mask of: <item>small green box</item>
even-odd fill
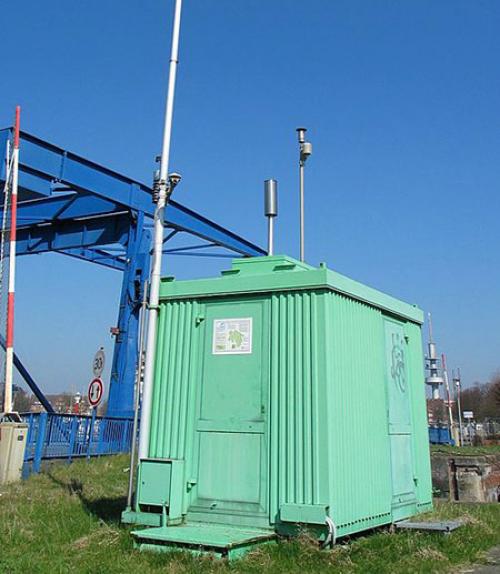
[[[140,463],[139,475],[138,502],[139,507],[145,506],[152,507],[168,507],[168,515],[169,521],[176,520],[182,517],[180,502],[183,496],[182,487],[183,483],[184,461],[176,459],[142,459]]]

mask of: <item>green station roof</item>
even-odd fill
[[[317,268],[283,255],[243,258],[233,260],[231,269],[222,272],[220,277],[191,280],[175,280],[172,276],[162,279],[160,297],[164,299],[198,299],[216,296],[250,294],[304,290],[330,290],[420,324],[425,320],[421,309],[349,278],[329,269],[323,263]]]

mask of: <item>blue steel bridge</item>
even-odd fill
[[[117,310],[118,318],[110,381],[107,417],[130,417],[133,413],[134,381],[137,364],[139,313],[144,287],[150,271],[150,253],[154,208],[150,187],[25,132],[21,132],[20,152],[17,248],[17,256],[52,252],[105,266],[122,273],[122,288]],[[165,214],[164,252],[168,254],[208,256],[259,256],[267,254],[263,249],[175,201],[170,201]],[[24,369],[20,358],[16,356],[16,367],[48,412],[53,410],[32,376]],[[5,155],[8,141],[14,136],[12,128],[0,130],[0,182],[5,180]],[[175,247],[171,242],[175,236]]]

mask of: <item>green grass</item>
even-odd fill
[[[88,465],[84,460],[70,465],[54,465],[49,472],[3,489],[0,498],[0,572],[13,573],[140,573],[251,573],[262,572],[293,573],[332,572],[374,574],[424,573],[456,571],[456,565],[480,560],[483,552],[492,546],[500,544],[500,505],[468,505],[440,504],[430,516],[437,518],[465,517],[467,526],[446,537],[439,534],[379,531],[368,533],[339,545],[332,551],[320,551],[314,542],[304,538],[290,542],[284,540],[260,549],[233,563],[208,557],[197,558],[185,553],[163,554],[134,551],[128,529],[120,527],[119,517],[125,503],[128,459],[124,456],[97,459]]]
[[[465,446],[461,447],[445,445],[431,445],[431,453],[442,453],[457,456],[492,455],[496,455],[500,454],[500,445],[480,446]]]

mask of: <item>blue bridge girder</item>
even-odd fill
[[[134,387],[138,353],[138,322],[143,290],[150,271],[151,228],[155,208],[150,187],[26,133],[22,131],[20,146],[17,254],[23,255],[55,252],[121,271],[123,276],[115,344],[111,373],[107,415],[112,416],[131,416],[133,408]],[[264,250],[230,231],[174,201],[170,201],[164,215],[165,235],[165,252],[171,255],[200,256],[259,256],[267,254]],[[0,131],[0,158],[4,158],[7,142],[12,139],[12,127]],[[169,247],[169,241],[180,234],[196,238],[187,245]],[[5,180],[5,159],[0,162],[0,182]]]
[[[98,264],[108,268],[115,269],[119,271],[125,271],[127,264],[126,260],[117,257],[99,249],[79,248],[71,248],[58,251],[57,252],[79,259]]]
[[[151,188],[147,186],[21,131],[20,171],[19,176],[20,198],[24,190],[26,197],[53,197],[55,193],[63,193],[68,190],[90,194],[106,200],[130,210],[143,212],[146,217],[152,218],[154,214],[154,205],[151,200]],[[267,254],[264,250],[230,231],[176,202],[171,199],[165,213],[165,225],[191,234],[215,243],[243,256],[258,256]],[[12,129],[0,130],[0,151],[5,149],[7,139],[11,136]],[[0,172],[4,179],[5,165],[3,161]]]

